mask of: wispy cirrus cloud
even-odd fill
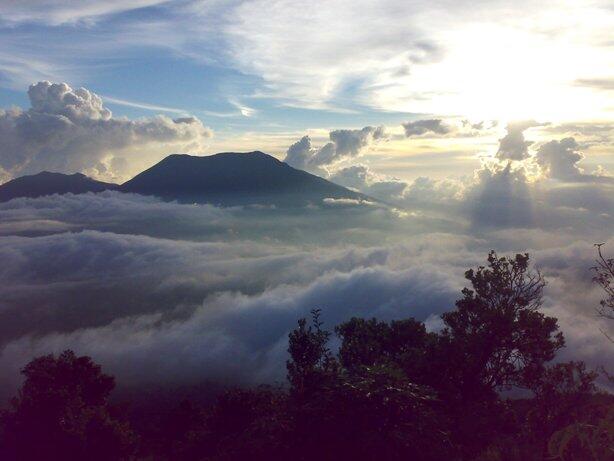
[[[41,23],[53,25],[72,24],[82,21],[92,21],[105,16],[158,5],[169,2],[166,0],[83,0],[76,2],[69,0],[30,0],[26,2],[9,0],[3,0],[1,19],[10,23]]]
[[[44,63],[51,69],[64,69],[62,80],[76,81],[75,72],[87,75],[100,65],[112,64],[156,51],[165,56],[211,66],[251,78],[249,90],[233,94],[258,96],[285,106],[348,113],[378,110],[494,118],[564,118],[591,113],[608,114],[610,109],[590,88],[579,88],[578,83],[601,89],[609,86],[611,58],[604,40],[613,14],[603,2],[567,2],[552,0],[538,4],[524,0],[518,6],[519,15],[508,15],[509,3],[500,0],[475,2],[455,2],[342,0],[305,3],[281,0],[272,5],[265,0],[239,0],[230,2],[138,0],[126,2],[76,2],[38,0],[34,2],[10,2],[0,15],[4,22],[3,40],[20,33],[21,38],[10,45],[11,54],[22,58],[22,63],[3,77],[14,86],[29,84],[27,61]],[[71,39],[57,37],[40,46],[41,36],[52,36],[60,29]],[[194,78],[208,78],[212,72],[195,70]],[[35,24],[40,30],[26,29],[23,24]],[[564,64],[572,59],[574,66]]]
[[[108,102],[124,106],[137,108],[151,111],[160,112],[165,112],[185,115],[189,115],[188,111],[183,109],[152,104],[142,102],[132,101],[127,100],[103,95],[101,95],[102,99]]]

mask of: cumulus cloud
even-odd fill
[[[188,117],[173,119],[163,116],[133,120],[113,117],[111,111],[105,108],[100,97],[84,88],[74,89],[65,83],[52,83],[44,81],[30,86],[28,91],[31,107],[26,111],[16,108],[0,110],[0,137],[4,140],[0,149],[0,171],[5,180],[17,176],[47,170],[70,173],[81,172],[101,179],[122,180],[172,152],[201,152],[212,132],[196,118]]]
[[[467,204],[470,208],[472,223],[475,227],[482,228],[521,227],[530,227],[534,226],[533,211],[533,201],[525,173],[522,168],[515,169],[509,164],[502,168],[496,165],[483,168],[477,172],[477,182],[468,193]]]
[[[614,212],[614,196],[610,197],[614,183],[610,176],[583,173],[577,166],[577,145],[568,140],[545,143],[537,156],[530,156],[522,162],[497,161],[496,157],[487,161],[470,176],[457,179],[437,179],[426,177],[419,177],[410,182],[374,173],[367,165],[355,165],[332,171],[328,178],[333,181],[405,210],[431,216],[457,220],[459,228],[467,226],[476,231],[511,228],[552,229],[561,228],[594,236],[607,236],[600,233],[599,229],[610,226]],[[566,184],[557,185],[548,179],[555,177]]]
[[[309,161],[314,155],[315,151],[312,146],[311,140],[309,136],[305,134],[301,139],[290,146],[287,151],[284,161],[290,165],[300,169],[306,169]]]
[[[584,159],[584,155],[580,150],[580,145],[573,137],[569,137],[559,140],[553,140],[543,144],[539,148],[535,156],[535,160],[542,172],[543,176],[554,179],[571,182],[575,181],[590,182],[601,182],[614,183],[614,178],[608,175],[607,171],[601,168],[595,173],[591,174],[585,173],[578,163]]]
[[[65,83],[55,84],[45,81],[30,86],[28,93],[31,105],[31,112],[36,113],[62,115],[75,122],[80,119],[107,120],[111,118],[111,112],[107,109],[103,107],[102,99],[97,95],[83,88],[79,88],[74,90]]]
[[[416,121],[406,122],[402,124],[406,137],[419,136],[429,133],[444,135],[452,131],[452,128],[444,123],[441,119],[425,119]]]
[[[541,168],[544,175],[555,179],[570,180],[576,179],[582,175],[582,171],[576,164],[584,158],[583,154],[579,150],[579,146],[575,139],[571,138],[565,138],[559,141],[555,140],[546,143],[541,146],[537,152],[536,157],[536,161]]]
[[[332,174],[328,179],[336,183],[385,201],[392,201],[393,199],[402,195],[407,186],[406,182],[396,179],[383,177],[375,174],[365,165],[355,165],[348,167],[339,169]]]
[[[329,133],[330,142],[317,149],[313,147],[309,136],[305,136],[288,148],[284,161],[294,167],[313,171],[317,171],[321,168],[335,164],[347,159],[359,156],[364,150],[374,143],[387,137],[383,126],[375,127],[371,126],[367,126],[361,129],[350,129],[334,130]]]
[[[506,127],[507,134],[499,140],[499,148],[496,154],[496,158],[500,160],[508,160],[521,161],[527,159],[529,156],[529,146],[534,143],[525,139],[524,135],[524,131],[531,127],[540,126],[536,121],[521,121],[517,122],[509,123]]]

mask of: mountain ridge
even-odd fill
[[[78,194],[90,192],[101,192],[105,190],[115,190],[119,188],[119,185],[95,180],[81,173],[67,174],[45,171],[36,174],[19,177],[0,185],[0,202],[4,202],[16,198],[23,197],[34,198],[48,195],[69,193]]]
[[[175,200],[182,203],[210,203],[225,206],[256,204],[285,205],[303,205],[328,199],[372,200],[369,197],[302,170],[296,169],[272,156],[259,151],[243,153],[226,152],[205,156],[194,156],[186,154],[172,154],[120,185],[97,181],[79,173],[71,175],[43,172],[37,175],[20,177],[0,186],[0,202],[21,196],[33,197],[58,193],[74,193],[97,192],[108,189],[122,192],[156,196],[166,200]]]

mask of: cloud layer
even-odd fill
[[[602,207],[586,210],[579,201],[574,212],[569,198],[560,211],[544,217],[549,225],[526,224],[518,216],[533,217],[519,206],[538,208],[520,173],[506,168],[485,173],[471,192],[458,192],[452,182],[446,186],[423,179],[410,185],[406,193],[418,206],[402,211],[360,204],[310,206],[299,213],[265,208],[221,208],[161,202],[154,198],[114,192],[18,199],[0,205],[0,371],[9,378],[0,385],[0,396],[7,396],[19,385],[18,369],[33,356],[70,347],[81,353],[90,354],[119,379],[120,386],[179,385],[211,381],[226,384],[283,381],[287,334],[298,319],[314,307],[322,308],[327,328],[354,315],[391,319],[412,316],[432,323],[438,314],[452,308],[463,284],[462,275],[467,268],[482,263],[490,247],[505,253],[529,250],[549,281],[545,309],[560,318],[569,346],[562,357],[587,359],[591,365],[603,364],[608,341],[601,335],[592,307],[598,304],[599,293],[589,280],[594,251],[585,228],[561,224],[578,221],[580,212],[594,235]],[[513,217],[492,223],[495,207],[508,207]],[[436,195],[448,219],[426,212]],[[610,223],[601,229],[602,241],[607,239]],[[571,197],[594,196],[576,191]],[[509,207],[509,196],[518,202]]]

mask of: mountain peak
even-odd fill
[[[304,171],[296,169],[268,154],[258,151],[244,153],[228,152],[205,156],[195,156],[184,154],[172,154],[120,186],[97,181],[80,173],[66,174],[44,171],[34,175],[18,178],[0,186],[0,202],[19,197],[36,197],[54,194],[96,192],[110,189],[145,195],[152,195],[168,200],[175,200],[186,203],[210,203],[222,205],[270,204],[284,206],[301,206],[310,203],[318,203],[328,198],[339,199],[363,199],[367,197]]]
[[[201,159],[224,158],[230,158],[234,157],[244,159],[242,160],[259,158],[266,159],[277,162],[281,162],[273,156],[272,156],[261,151],[252,151],[248,152],[225,152],[201,156],[202,155],[180,154],[171,154],[169,155],[159,162],[160,163],[167,161],[198,161]]]
[[[274,157],[260,151],[243,153],[228,152],[205,156],[194,156],[182,154],[170,155],[157,164],[143,172],[121,186],[119,190],[186,202],[211,203],[226,205],[235,205],[255,203],[290,205],[319,201],[325,198],[363,198],[361,195],[301,170],[295,169]]]
[[[82,173],[78,172],[68,174],[56,172],[46,171],[46,170],[39,173],[28,176],[24,176],[23,178],[29,177],[34,178],[55,178],[59,180],[66,179],[70,178],[75,181],[80,180],[100,182],[93,179],[89,177]]]
[[[28,197],[32,198],[49,195],[70,193],[77,194],[89,192],[99,192],[109,189],[116,189],[118,186],[114,184],[97,181],[81,173],[67,174],[45,171],[36,174],[20,177],[0,185],[0,202],[6,201],[20,197]]]

